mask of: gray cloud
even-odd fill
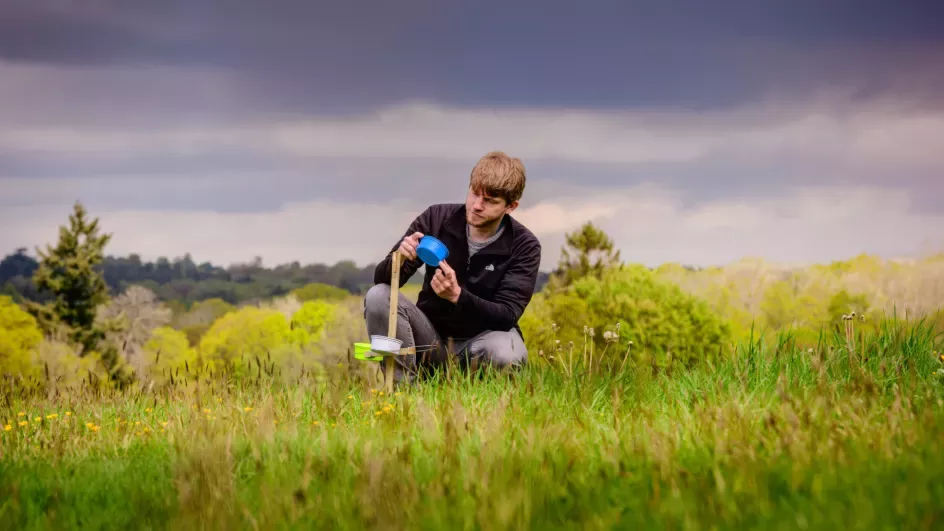
[[[633,2],[565,2],[444,4],[425,0],[328,4],[299,1],[227,2],[225,10],[205,1],[165,1],[84,2],[73,8],[61,2],[13,0],[0,18],[0,57],[21,61],[88,66],[141,64],[227,69],[241,76],[240,94],[253,108],[326,114],[355,112],[399,102],[421,100],[460,105],[573,105],[595,107],[667,105],[694,108],[739,104],[769,92],[804,94],[824,88],[843,87],[865,97],[891,92],[937,103],[944,80],[934,65],[942,59],[944,5],[932,0],[890,3],[876,0],[797,1],[777,4],[739,0],[705,3],[697,0]]]

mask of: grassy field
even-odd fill
[[[549,361],[532,354],[532,365],[516,378],[451,372],[388,396],[343,364],[324,374],[285,384],[258,370],[252,381],[178,379],[172,388],[98,391],[88,384],[72,390],[36,382],[33,390],[4,381],[0,403],[0,529],[270,529],[293,528],[340,529],[601,529],[605,528],[930,529],[944,526],[944,373],[939,340],[927,329],[912,325],[849,341],[836,335],[814,351],[748,343],[727,361],[686,371],[624,362],[621,354],[610,352],[588,372],[581,358]]]

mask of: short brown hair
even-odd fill
[[[470,180],[470,185],[473,190],[480,193],[484,191],[487,195],[504,198],[508,204],[518,201],[522,197],[526,182],[526,177],[524,165],[520,159],[511,157],[500,151],[493,151],[482,157],[471,171]]]

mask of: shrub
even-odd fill
[[[0,296],[0,374],[19,374],[26,376],[36,374],[39,368],[38,363],[37,350],[42,340],[42,334],[34,317],[21,308],[9,296]]]
[[[619,323],[619,334],[614,346],[609,346],[609,352],[623,354],[631,340],[638,356],[654,355],[658,357],[668,354],[677,362],[690,366],[705,358],[713,357],[731,337],[730,325],[712,312],[705,302],[682,291],[677,285],[661,281],[651,271],[641,266],[624,266],[608,270],[599,277],[587,276],[576,280],[569,286],[559,291],[539,294],[522,321],[522,328],[531,348],[553,348],[553,339],[559,339],[565,352],[572,340],[581,354],[584,341],[591,342],[597,350],[606,344],[605,332],[615,333]]]

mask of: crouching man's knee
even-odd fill
[[[470,346],[469,350],[470,360],[473,364],[478,365],[485,363],[497,369],[509,369],[521,367],[527,363],[528,353],[524,343],[518,332],[514,329],[506,332],[489,332],[474,341]]]
[[[364,307],[365,317],[369,316],[378,317],[382,316],[386,317],[389,311],[390,293],[391,295],[390,285],[381,283],[371,287],[365,295],[364,302]]]

